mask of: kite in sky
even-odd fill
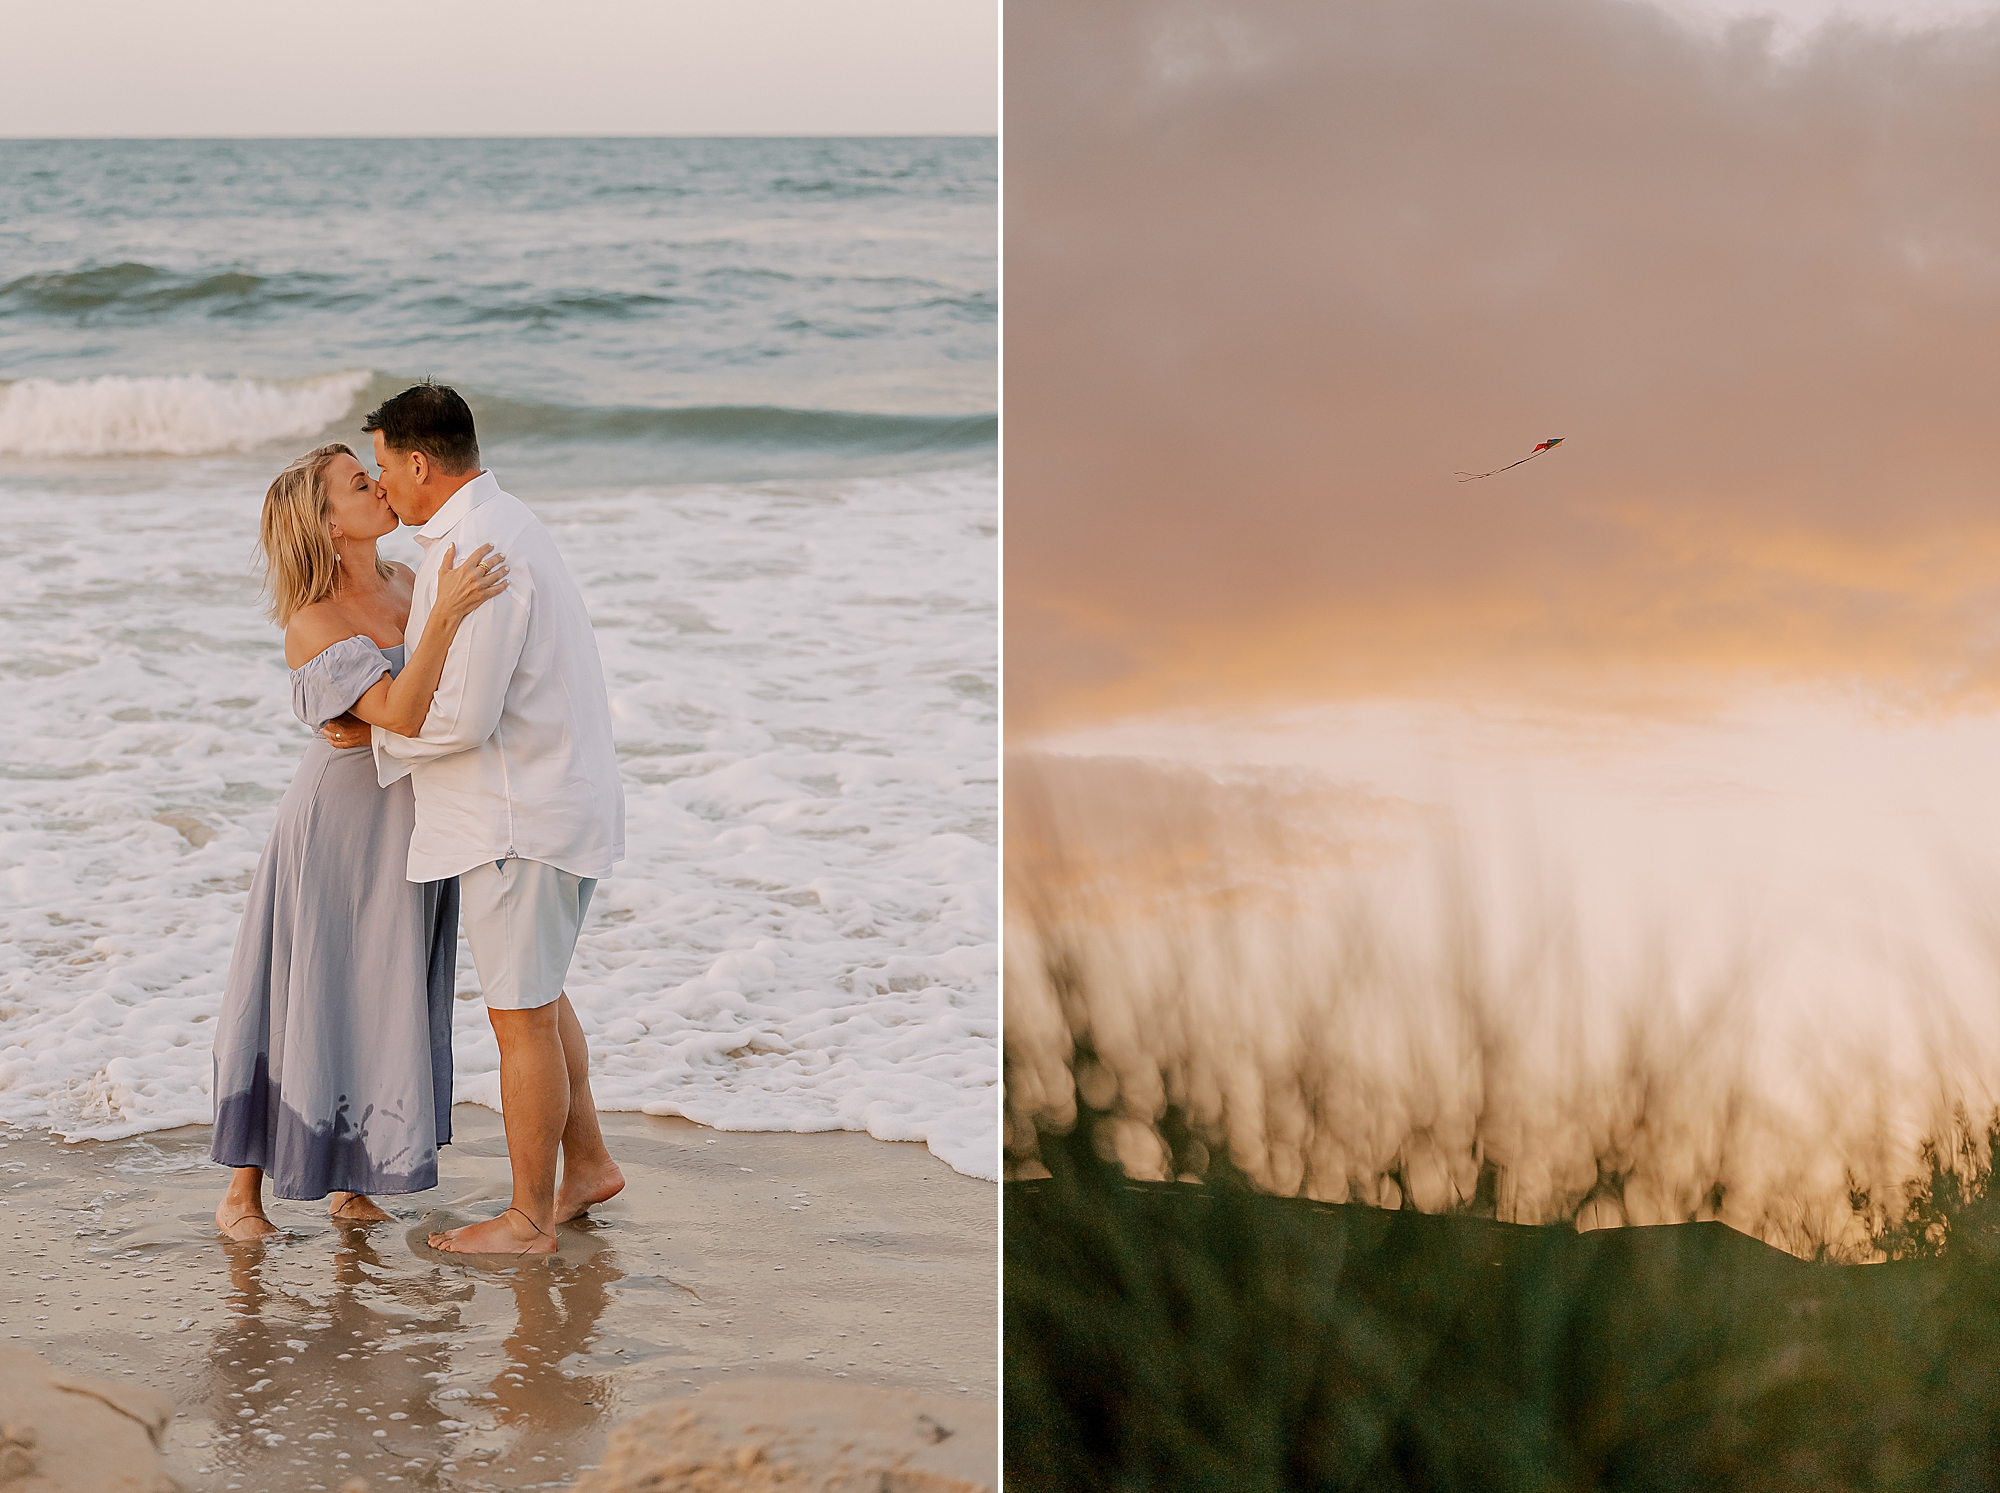
[[[1493,476],[1529,461],[1561,444],[1564,438],[1558,437],[1548,439],[1535,446],[1530,455],[1500,468],[1480,473],[1470,473],[1460,472],[1456,474],[1460,483]]]

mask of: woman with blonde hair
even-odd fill
[[[380,788],[364,723],[409,737],[420,733],[460,621],[506,587],[504,559],[485,546],[456,567],[447,551],[435,606],[407,663],[405,638],[414,573],[377,557],[375,544],[399,524],[382,491],[348,446],[335,443],[307,453],[278,474],[264,498],[260,534],[272,618],[283,628],[295,712],[316,734],[283,801],[258,866],[237,938],[215,1044],[214,1160],[236,1169],[215,1218],[225,1236],[243,1240],[276,1231],[263,1210],[263,1182],[284,1199],[329,1200],[333,1218],[362,1221],[388,1219],[369,1195],[413,1192],[436,1186],[437,1147],[450,1139],[452,993],[458,913],[456,880],[412,884],[405,876],[415,808],[408,779]]]

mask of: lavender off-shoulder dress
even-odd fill
[[[380,788],[370,747],[338,750],[316,735],[286,795],[260,860],[236,941],[215,1042],[215,1162],[263,1168],[278,1197],[310,1201],[335,1191],[390,1195],[436,1186],[438,1146],[448,1142],[452,1080],[451,1013],[458,915],[456,879],[417,884],[406,880],[415,804],[409,779]],[[291,673],[295,712],[314,728],[348,710],[384,673],[401,671],[403,647],[382,650],[363,636],[336,644]]]

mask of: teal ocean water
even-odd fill
[[[428,373],[452,380],[478,399],[491,444],[651,443],[653,476],[756,475],[912,459],[926,465],[991,446],[996,395],[995,149],[989,140],[0,142],[0,455],[198,454],[210,439],[294,441],[343,391],[358,401]],[[231,419],[154,429],[132,408],[149,393],[193,413],[201,390]],[[128,380],[66,400],[42,381]],[[138,380],[203,380],[170,393]]]
[[[962,1172],[996,1174],[997,153],[992,140],[0,141],[0,665],[11,699],[0,745],[0,1119],[106,1136],[208,1118],[207,1040],[249,871],[305,739],[289,712],[277,633],[259,615],[253,554],[257,505],[273,471],[303,448],[357,433],[366,408],[421,375],[453,383],[475,407],[486,465],[548,521],[594,611],[626,777],[633,855],[600,892],[571,986],[598,1055],[602,1101],[755,1130],[849,1128],[928,1143]],[[458,1035],[459,1098],[498,1103],[493,1054],[466,962]]]

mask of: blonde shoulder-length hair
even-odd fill
[[[269,615],[283,628],[300,609],[323,600],[333,593],[339,574],[337,553],[328,530],[327,467],[336,455],[356,456],[348,444],[336,443],[318,447],[295,460],[277,475],[267,491],[261,514],[260,538]],[[378,557],[375,568],[383,578],[392,576],[392,567]]]

